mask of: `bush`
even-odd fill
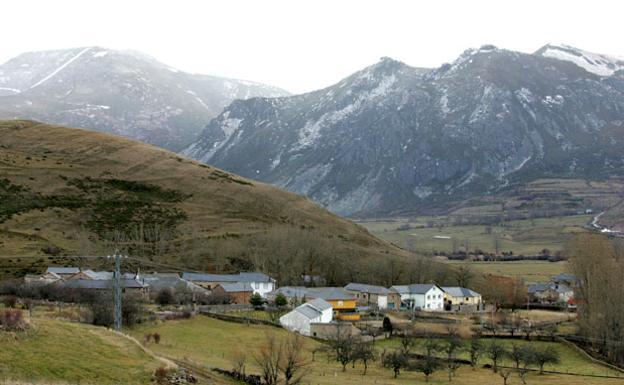
[[[8,309],[3,311],[0,315],[0,329],[7,331],[23,331],[27,329],[27,324],[23,318],[23,314],[21,310]]]
[[[15,308],[18,302],[18,298],[14,295],[8,295],[3,298],[3,303],[5,307],[10,308]]]
[[[162,288],[158,293],[155,299],[156,303],[162,306],[171,305],[176,304],[176,296],[174,290],[170,288]]]
[[[282,294],[280,293],[276,296],[275,301],[275,305],[278,307],[283,307],[287,305],[288,303],[287,298]]]

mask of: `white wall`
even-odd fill
[[[377,305],[379,309],[387,309],[388,305],[388,297],[386,296],[378,295],[377,300]]]
[[[300,313],[295,311],[291,311],[280,318],[280,324],[288,330],[299,333],[306,336],[310,336],[311,334],[310,327],[311,321]]]
[[[423,297],[424,303],[422,310],[429,311],[435,311],[444,309],[444,293],[441,289],[434,285]]]
[[[259,293],[262,297],[266,297],[266,294],[274,290],[275,290],[275,283],[273,282],[253,282],[250,284],[254,291],[254,293]]]

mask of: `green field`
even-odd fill
[[[527,283],[545,282],[550,280],[552,276],[562,273],[567,271],[568,265],[566,261],[555,262],[541,261],[513,261],[509,262],[469,261],[448,261],[449,264],[456,266],[469,266],[473,271],[486,274],[501,275],[522,278]]]
[[[104,328],[81,324],[48,319],[34,319],[28,332],[15,334],[0,331],[0,381],[18,382],[89,384],[150,384],[153,373],[161,364],[142,350],[138,345]]]
[[[253,360],[253,354],[262,346],[266,333],[274,333],[279,337],[284,337],[287,332],[282,329],[266,326],[241,324],[221,321],[201,316],[187,320],[175,321],[140,326],[130,331],[138,339],[149,333],[158,332],[162,337],[160,344],[149,344],[149,348],[163,356],[189,360],[208,367],[232,368],[231,357],[238,352],[247,355],[247,373],[258,372]],[[378,362],[370,363],[368,373],[364,377],[362,365],[358,363],[353,369],[350,364],[344,373],[339,365],[318,352],[313,362],[311,351],[321,343],[307,338],[305,349],[309,365],[306,369],[307,374],[302,383],[312,385],[356,384],[360,385],[375,384],[425,384],[425,379],[422,374],[411,372],[402,372],[398,379],[393,379],[391,370],[380,367]],[[436,384],[455,384],[478,385],[503,383],[501,378],[490,370],[484,369],[473,370],[465,366],[460,368],[455,378],[449,383],[446,372],[442,371],[436,372],[429,383]],[[562,355],[563,363],[553,368],[562,371],[571,371],[588,374],[613,374],[613,372],[591,362],[572,349],[562,345],[555,344]],[[528,383],[533,384],[568,385],[621,383],[621,379],[603,379],[590,377],[561,375],[545,375],[529,374]],[[398,345],[396,340],[378,342],[378,353],[384,347],[388,349]],[[517,376],[509,380],[508,384],[520,384]]]
[[[514,255],[538,255],[546,248],[553,253],[563,249],[565,243],[571,234],[586,230],[582,229],[591,219],[591,215],[579,215],[555,218],[544,218],[529,220],[504,221],[504,225],[452,225],[447,217],[436,217],[398,218],[394,219],[362,221],[358,222],[368,229],[371,233],[412,251],[423,254],[433,254],[441,252],[450,253],[454,251],[467,251],[472,252],[479,250],[490,253],[495,253],[497,242],[499,253],[512,251]]]

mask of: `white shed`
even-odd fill
[[[307,336],[311,336],[311,324],[316,323],[331,323],[333,316],[333,310],[331,305],[325,300],[318,298],[299,306],[292,311],[280,317],[280,324],[287,329],[301,334]]]

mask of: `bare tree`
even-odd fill
[[[265,342],[260,348],[254,357],[254,359],[260,369],[262,379],[266,385],[277,385],[279,377],[279,368],[280,360],[282,355],[281,350],[281,345],[277,340],[274,334],[267,334],[266,337]]]
[[[471,338],[469,349],[470,359],[471,365],[474,371],[478,364],[481,354],[483,350],[483,346],[479,334],[474,334]]]
[[[358,360],[362,362],[364,366],[364,370],[363,375],[366,375],[367,372],[368,362],[375,360],[376,356],[374,346],[372,343],[366,342],[358,342],[355,346],[353,354],[353,360],[354,362]]]
[[[291,333],[283,343],[281,351],[282,352],[278,366],[284,377],[284,385],[295,385],[300,383],[306,373],[301,370],[309,363],[303,358],[304,348],[304,340],[299,334]]]
[[[446,363],[448,375],[449,382],[451,381],[460,365],[457,360],[457,353],[461,350],[462,346],[462,342],[457,329],[454,324],[446,328],[448,332],[444,343],[441,348],[446,355]]]
[[[507,355],[507,351],[503,345],[499,343],[496,339],[492,339],[492,340],[486,347],[485,351],[488,356],[492,362],[492,367],[495,374],[498,370],[498,363]]]

